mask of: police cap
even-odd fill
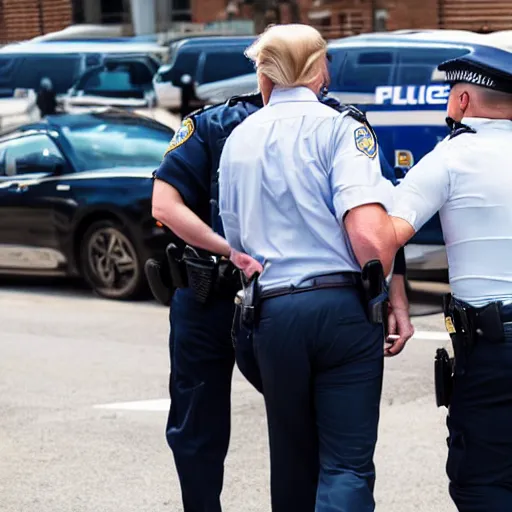
[[[477,85],[491,89],[508,93],[512,93],[512,52],[494,47],[479,46],[475,46],[471,51],[459,57],[444,62],[439,65],[438,70],[446,72],[446,81],[452,85],[462,82]]]

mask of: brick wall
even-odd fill
[[[389,16],[387,26],[387,30],[412,29],[419,29],[438,28],[438,0],[387,0],[379,3],[384,7],[387,8]]]
[[[39,0],[0,0],[0,42],[4,43],[15,41],[20,41],[41,35],[41,34],[60,30],[70,25],[72,21],[72,9],[70,0],[41,0],[42,14],[42,20],[40,19]]]
[[[227,0],[191,0],[192,21],[196,23],[203,23],[215,21],[224,13],[227,4]]]

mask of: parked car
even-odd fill
[[[253,72],[254,68],[252,64],[244,55],[245,50],[256,38],[236,36],[227,37],[209,36],[181,40],[172,44],[169,52],[169,63],[161,67],[154,78],[154,85],[159,105],[168,108],[179,108],[181,100],[181,88],[182,78],[187,75],[198,85],[204,84],[227,79]],[[192,100],[196,102],[198,106],[203,104],[197,97]]]
[[[354,104],[364,111],[375,130],[387,159],[402,175],[449,133],[446,123],[446,107],[450,86],[444,82],[445,76],[436,69],[440,63],[468,52],[478,45],[492,45],[487,36],[465,31],[419,30],[369,34],[350,37],[330,42],[329,51],[332,57],[330,93],[344,103]],[[439,217],[437,213],[413,238],[406,248],[406,256],[411,276],[422,277],[447,275],[447,260]]]
[[[151,217],[152,172],[160,163],[174,131],[152,120],[114,109],[107,109],[103,113],[49,116],[42,122],[26,125],[0,138],[0,273],[80,276],[101,296],[113,299],[132,299],[143,293],[146,287],[143,265],[149,257],[162,257],[170,235]]]
[[[156,98],[151,80],[158,69],[158,62],[148,56],[138,55],[118,57],[108,57],[104,60],[103,65],[92,68],[85,72],[67,93],[63,100],[64,111],[71,113],[78,113],[82,111],[86,111],[92,107],[107,105],[120,108],[152,108],[156,103]]]

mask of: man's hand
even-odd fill
[[[403,275],[393,275],[389,290],[390,306],[388,318],[388,337],[385,348],[385,356],[390,357],[398,355],[403,349],[406,343],[414,335],[414,328],[410,320],[409,309],[409,304],[405,284],[405,279]]]
[[[229,257],[230,261],[239,269],[243,272],[247,279],[251,279],[255,273],[261,273],[263,270],[263,266],[256,260],[250,256],[244,253],[231,249]]]
[[[409,311],[408,309],[400,308],[395,309],[391,306],[388,318],[388,338],[386,341],[384,356],[390,357],[398,355],[404,348],[406,343],[414,334],[414,328],[410,320]]]

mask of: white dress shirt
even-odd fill
[[[321,103],[310,89],[301,87],[290,89],[274,89],[269,104],[250,116],[234,130],[224,146],[219,169],[219,206],[226,237],[231,246],[267,263],[260,280],[263,290],[292,285],[296,286],[310,277],[347,271],[360,271],[343,225],[344,215],[351,209],[364,204],[380,203],[388,210],[391,206],[393,185],[381,175],[377,144],[366,127],[355,120]]]

